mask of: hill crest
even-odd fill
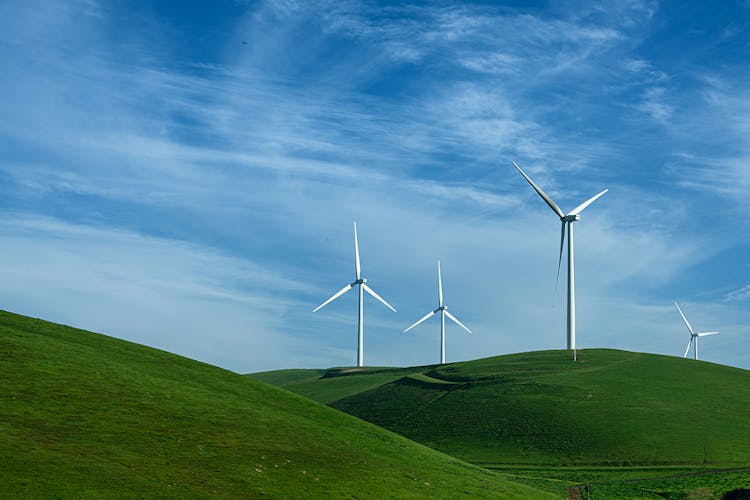
[[[252,497],[266,495],[277,498],[308,497],[387,497],[397,490],[402,497],[543,497],[547,494],[427,448],[395,434],[292,393],[219,368],[154,349],[105,336],[0,311],[0,481],[7,497],[207,497]]]
[[[475,464],[574,465],[660,465],[691,464],[742,465],[750,463],[750,426],[746,426],[746,410],[750,405],[750,372],[737,368],[667,356],[608,349],[579,350],[579,362],[571,362],[569,351],[540,351],[499,356],[443,365],[382,370],[375,375],[364,374],[334,383],[322,378],[315,380],[287,380],[285,388],[311,397],[324,396],[320,399],[334,407]]]

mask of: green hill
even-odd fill
[[[662,465],[734,467],[750,465],[750,371],[674,357],[601,349],[579,351],[579,363],[572,363],[568,351],[546,351],[502,356],[441,366],[425,367],[356,393],[341,390],[339,399],[329,390],[324,400],[334,407],[429,446],[475,464],[492,467],[512,465],[555,466],[645,466]],[[300,386],[290,384],[288,389],[314,396],[315,381],[308,380]],[[358,374],[358,385],[365,389],[367,374]],[[389,372],[381,369],[377,376],[384,379]],[[393,369],[392,374],[402,373],[404,369]],[[327,384],[324,377],[316,383]]]
[[[385,430],[289,392],[234,373],[157,350],[100,335],[0,311],[0,481],[4,497],[220,497],[243,498],[265,495],[275,498],[324,497],[491,497],[544,498],[549,494],[436,452]]]
[[[343,367],[326,369],[290,369],[256,373],[248,376],[250,377],[291,391],[322,403],[328,404],[340,399],[395,381],[407,375],[419,373],[430,367],[400,368],[362,367]]]

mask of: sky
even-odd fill
[[[365,297],[365,364],[375,366],[425,365],[439,361],[439,319],[432,319],[404,335],[401,331],[437,305],[437,259],[441,259],[446,305],[474,334],[447,323],[448,362],[519,352],[565,348],[565,287],[555,290],[560,221],[510,164],[515,160],[566,212],[605,188],[610,191],[585,210],[574,226],[578,348],[603,347],[681,356],[690,337],[672,303],[676,299],[697,331],[719,330],[721,334],[700,340],[701,359],[750,369],[750,59],[750,2],[436,2],[302,1],[128,2],[11,0],[0,3],[0,301],[2,309],[91,330],[173,352],[242,373],[276,369],[354,365],[356,358],[356,289],[315,313],[311,310],[354,278],[353,221],[357,222],[363,273],[370,286],[399,311],[395,314],[370,297]]]

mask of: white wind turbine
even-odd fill
[[[442,278],[441,273],[440,262],[438,259],[438,308],[425,315],[419,320],[404,330],[404,334],[440,311],[441,315],[441,338],[440,361],[441,364],[445,364],[445,318],[446,316],[471,334],[471,330],[464,325],[453,315],[449,312],[443,302]]]
[[[606,189],[582,203],[567,214],[564,214],[558,205],[538,186],[531,180],[515,162],[512,162],[514,166],[554,212],[558,215],[562,223],[561,230],[561,238],[557,272],[556,289],[559,278],[559,274],[567,225],[568,239],[568,289],[567,312],[567,349],[573,350],[575,360],[576,338],[575,305],[574,251],[573,222],[580,220],[580,213],[592,203],[608,191],[608,189]]]
[[[690,349],[691,343],[693,343],[694,351],[694,359],[698,361],[698,338],[705,336],[718,334],[720,332],[701,332],[695,333],[692,327],[684,314],[675,300],[674,304],[682,318],[690,334],[690,339],[688,343],[683,357],[686,358],[688,354]]]
[[[363,291],[367,291],[373,297],[395,312],[397,311],[366,284],[367,280],[361,276],[360,259],[359,254],[356,222],[354,222],[355,265],[355,281],[347,285],[313,310],[314,313],[329,303],[336,299],[355,286],[359,285],[358,331],[357,366],[362,368],[363,364]]]

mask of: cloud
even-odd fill
[[[745,285],[745,286],[727,293],[725,297],[725,301],[730,302],[744,301],[750,298],[750,285]]]
[[[8,308],[109,333],[243,371],[289,367],[350,364],[354,358],[356,298],[346,296],[313,316],[312,308],[353,278],[351,221],[358,220],[364,271],[376,290],[400,309],[395,315],[374,302],[366,304],[366,357],[372,364],[417,364],[433,362],[434,332],[429,328],[406,337],[399,332],[434,304],[435,259],[443,258],[447,300],[477,335],[449,337],[449,359],[460,359],[564,345],[563,293],[553,297],[560,224],[509,164],[514,158],[563,206],[572,207],[607,186],[611,190],[576,227],[581,345],[651,346],[668,352],[666,344],[630,341],[633,330],[656,336],[672,330],[661,305],[676,278],[732,245],[688,231],[708,192],[741,192],[744,175],[739,153],[721,156],[726,178],[713,175],[707,156],[684,146],[702,119],[743,106],[721,82],[706,83],[705,115],[687,116],[681,91],[648,57],[633,49],[633,35],[652,14],[648,4],[634,3],[577,13],[482,7],[376,7],[361,3],[272,2],[250,6],[246,15],[230,22],[227,37],[249,41],[214,47],[215,57],[174,48],[173,30],[113,41],[101,21],[120,18],[114,6],[78,20],[75,9],[58,8],[50,17],[25,15],[2,36],[25,49],[0,51],[10,70],[0,87],[10,97],[1,103],[0,141],[7,146],[0,161],[3,243],[8,255],[2,270],[10,280],[2,299]],[[675,142],[667,160],[646,158],[650,141]],[[670,126],[637,135],[641,112]],[[739,118],[730,125],[736,140],[745,122]],[[33,49],[44,33],[49,33],[45,48]],[[690,158],[690,168],[669,165]],[[740,324],[743,315],[730,311],[733,323]],[[639,117],[619,116],[639,107]]]
[[[681,139],[679,151],[667,167],[681,185],[695,192],[711,193],[716,196],[709,201],[713,211],[726,210],[727,200],[734,204],[734,216],[743,215],[749,207],[747,193],[750,188],[750,150],[745,139],[750,131],[750,106],[748,102],[747,79],[742,76],[713,74],[708,76],[702,75],[697,79],[701,84],[697,95],[692,96],[688,113],[683,110],[676,114],[673,134]],[[743,217],[737,221],[741,223],[747,218]]]
[[[544,18],[504,8],[476,7],[423,7],[407,6],[386,8],[384,13],[364,3],[346,2],[334,5],[324,4],[326,31],[376,44],[395,62],[415,63],[427,58],[438,56],[441,64],[452,63],[483,73],[492,74],[520,73],[523,68],[528,78],[529,73],[551,75],[562,72],[579,72],[591,55],[624,38],[616,26],[596,25],[574,18]]]
[[[653,87],[647,89],[643,95],[643,101],[638,105],[638,109],[651,116],[652,119],[658,122],[666,122],[670,117],[672,113],[672,107],[665,102],[666,90],[662,87]]]
[[[2,267],[5,285],[2,292],[4,308],[106,333],[242,371],[250,366],[270,367],[283,362],[284,353],[303,341],[290,336],[280,318],[303,303],[296,298],[318,290],[308,284],[245,260],[223,255],[215,250],[180,241],[149,237],[127,231],[71,224],[48,218],[6,217],[0,220],[4,253]]]

